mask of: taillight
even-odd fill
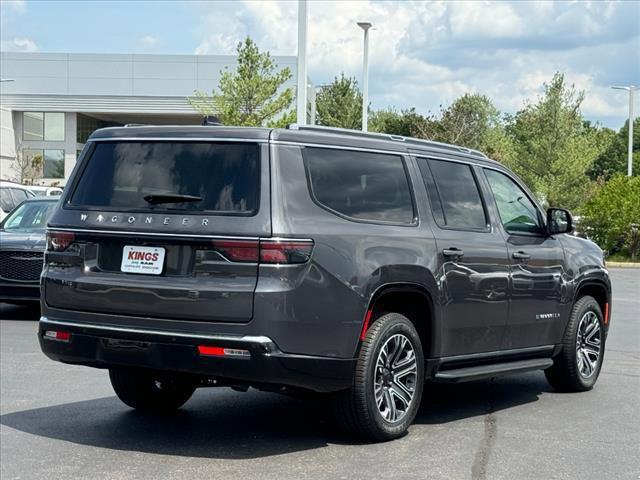
[[[310,259],[313,248],[313,240],[297,240],[293,241],[283,240],[261,240],[260,245],[260,263],[269,264],[298,264],[305,263]]]
[[[310,259],[314,244],[312,240],[261,239],[263,240],[214,240],[213,247],[229,261],[236,262],[254,263],[258,262],[262,264],[299,264],[307,262]]]
[[[259,242],[256,240],[217,240],[213,242],[213,247],[228,259],[228,260],[236,262],[249,262],[254,263],[258,261],[259,257]]]
[[[71,232],[51,231],[47,231],[47,250],[54,252],[60,252],[64,251],[72,244],[75,239],[75,234]]]

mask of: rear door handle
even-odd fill
[[[526,260],[530,259],[531,255],[527,253],[522,251],[516,251],[518,252],[514,252],[512,255],[513,258],[519,260]]]
[[[444,249],[442,254],[446,257],[462,257],[464,254],[463,250],[459,249],[455,247],[450,247],[452,248]]]

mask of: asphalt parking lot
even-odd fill
[[[36,337],[38,310],[0,304],[0,459],[2,480],[86,478],[99,479],[185,478],[300,479],[312,478],[369,479],[387,478],[474,479],[640,479],[640,269],[613,269],[614,301],[612,324],[602,373],[594,391],[578,394],[555,394],[539,372],[459,385],[428,385],[419,415],[408,436],[393,442],[374,445],[357,444],[335,432],[323,405],[251,390],[245,394],[225,389],[201,389],[177,414],[161,417],[139,414],[122,405],[112,392],[106,372],[51,362],[38,349]]]

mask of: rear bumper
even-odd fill
[[[38,282],[30,284],[28,283],[17,283],[2,281],[0,281],[0,301],[12,302],[13,301],[31,301],[38,302],[40,299],[40,286]]]
[[[40,318],[38,337],[43,352],[51,359],[65,363],[84,365],[100,368],[121,367],[146,368],[161,371],[178,372],[256,385],[280,385],[297,387],[320,392],[335,391],[348,388],[351,384],[355,364],[355,360],[290,354],[284,354],[270,338],[261,336],[192,335],[180,332],[157,331],[85,324]],[[251,354],[243,357],[224,357],[199,355],[198,345],[247,350]],[[44,335],[47,330],[70,332],[69,342],[49,338]]]

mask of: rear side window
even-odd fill
[[[427,184],[436,221],[440,226],[458,229],[487,230],[487,219],[477,183],[470,165],[460,163],[436,160],[429,160],[428,162],[433,178],[433,188],[429,188],[428,181]],[[426,166],[421,165],[421,170]]]
[[[15,205],[10,192],[9,188],[0,188],[0,207],[4,212],[8,212],[12,210]]]
[[[331,210],[352,218],[368,221],[408,224],[414,222],[414,209],[407,176],[402,158],[395,155],[306,147],[303,154],[313,196],[320,205]]]
[[[152,211],[172,210],[233,215],[252,215],[257,212],[259,199],[260,172],[259,149],[257,144],[244,143],[170,142],[98,142],[89,156],[84,170],[70,201],[71,205],[119,210]],[[152,204],[144,198],[151,196],[159,197],[164,195],[198,197],[202,200]]]

